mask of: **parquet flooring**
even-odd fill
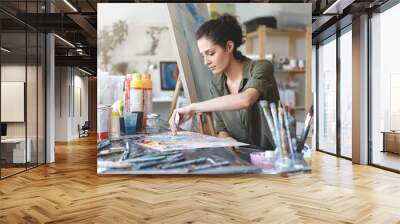
[[[353,165],[348,161],[317,152],[313,156],[313,172],[309,174],[294,175],[290,177],[245,175],[225,176],[109,176],[97,176],[96,171],[96,153],[95,138],[91,137],[67,144],[56,144],[56,163],[39,167],[0,181],[0,223],[175,223],[340,223],[400,223],[400,175],[368,166]]]
[[[2,177],[6,177],[14,174],[25,170],[25,167],[21,168],[3,168],[5,167],[1,168],[1,175]]]

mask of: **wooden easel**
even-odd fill
[[[214,136],[216,136],[216,133],[214,128],[212,115],[211,111],[206,113],[196,114],[197,121],[197,125],[198,129],[201,134],[206,134]],[[169,110],[169,114],[168,117],[170,118],[173,112],[176,107],[177,101],[182,84],[182,82],[179,76],[178,76],[176,85]],[[206,118],[205,123],[206,121],[206,129],[204,129],[204,126],[202,120],[202,115],[205,114]]]

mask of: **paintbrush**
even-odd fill
[[[122,153],[124,152],[124,148],[122,147],[112,147],[109,149],[103,150],[97,153],[99,154],[96,155],[101,156],[105,156],[117,153]]]
[[[174,151],[169,151],[159,152],[158,156],[159,155],[169,156],[171,155],[182,154],[182,151],[180,150],[172,150]]]
[[[313,105],[312,105],[309,110],[306,118],[303,131],[301,135],[300,140],[297,146],[297,150],[295,150],[299,153],[301,153],[303,149],[308,133],[312,122],[313,112]]]
[[[174,123],[176,127],[176,132],[172,132],[171,131],[172,135],[177,135],[177,134],[179,127],[180,116],[178,112],[176,112],[175,116]]]
[[[278,107],[278,112],[279,126],[280,124],[279,129],[280,137],[282,145],[283,152],[286,154],[288,154],[288,144],[286,142],[286,134],[284,128],[284,121],[283,123],[284,118],[283,109],[280,104]]]
[[[153,157],[143,157],[131,159],[125,160],[126,162],[135,163],[147,162],[152,161],[158,161],[162,160],[166,158],[166,156],[157,156]]]
[[[272,102],[270,105],[271,113],[273,120],[273,121],[275,128],[275,135],[278,142],[277,148],[278,150],[276,154],[279,155],[283,154],[281,142],[280,140],[280,136],[279,127],[280,127],[279,122],[277,117],[277,113],[275,103]]]
[[[129,157],[131,158],[135,158],[140,157],[144,155],[144,152],[135,152],[134,154]]]
[[[183,152],[181,151],[175,150],[177,151],[171,151],[157,152],[159,151],[150,153],[144,155],[143,157],[142,155],[142,158],[162,156],[169,156],[173,155],[180,154]]]
[[[220,162],[217,162],[213,164],[207,164],[194,167],[188,169],[188,172],[193,172],[206,169],[215,168],[217,167],[229,165],[231,163],[228,161],[224,161]]]
[[[284,119],[286,130],[286,134],[288,142],[291,158],[293,163],[295,163],[295,150],[292,144],[290,131],[289,124],[288,113],[286,105],[283,111],[284,115]]]
[[[284,121],[286,129],[286,134],[289,146],[290,152],[292,154],[296,153],[294,152],[294,148],[292,144],[290,132],[289,126],[288,113],[286,105],[283,111],[284,117]]]
[[[275,129],[274,124],[272,118],[271,112],[269,111],[268,102],[264,100],[261,100],[259,103],[262,109],[268,125],[275,145],[275,148],[279,147],[279,141],[275,133]]]
[[[128,142],[126,142],[125,149],[125,150],[121,157],[119,161],[121,162],[129,158],[130,154],[130,147]]]
[[[200,158],[181,162],[180,162],[164,165],[160,168],[165,169],[170,169],[177,168],[188,165],[197,164],[201,164],[207,161],[207,158],[203,157]]]
[[[183,153],[175,155],[174,155],[167,158],[163,160],[159,161],[153,161],[142,163],[140,163],[137,167],[137,169],[140,169],[147,168],[159,165],[166,163],[172,163],[182,161],[184,158]]]

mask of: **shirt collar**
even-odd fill
[[[241,92],[245,85],[246,85],[247,81],[250,77],[250,72],[249,72],[251,61],[250,59],[246,57],[243,62],[242,77],[242,78],[241,82],[239,86],[239,92]]]
[[[245,57],[243,61],[242,76],[242,78],[241,82],[239,86],[239,92],[241,92],[245,85],[246,85],[247,81],[250,77],[250,73],[249,71],[250,69],[251,59],[250,59],[247,57]],[[226,85],[226,81],[227,79],[225,74],[223,72],[222,77],[223,81],[226,94],[227,93],[229,93],[229,91]]]

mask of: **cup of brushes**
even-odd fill
[[[275,103],[270,103],[268,106],[268,102],[264,100],[259,102],[262,109],[264,116],[266,120],[274,142],[275,148],[273,151],[269,151],[252,153],[250,156],[252,164],[260,168],[264,169],[285,170],[291,168],[301,168],[302,164],[302,155],[296,152],[294,144],[295,140],[295,136],[291,136],[289,128],[288,111],[287,107],[282,107],[279,102],[277,107]]]

